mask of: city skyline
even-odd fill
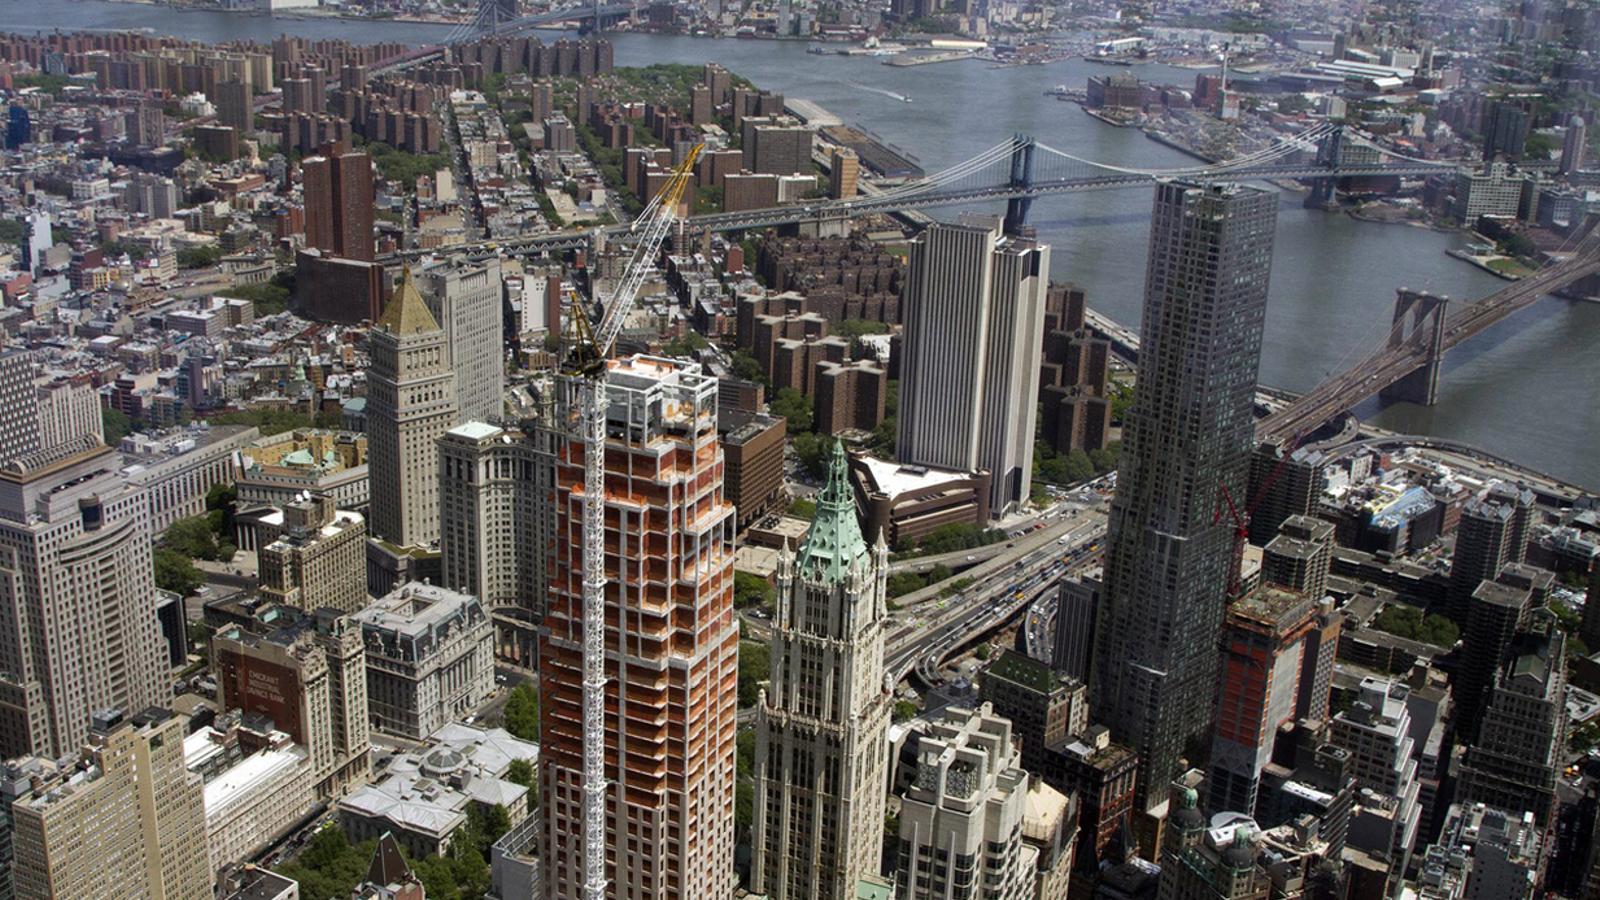
[[[557,6],[545,0],[323,8],[319,0],[13,3],[31,30],[0,39],[0,787],[0,896],[576,900],[714,898],[937,900],[1585,899],[1600,889],[1600,502],[1593,488],[1590,339],[1600,287],[1599,17],[1577,1],[1418,9],[1392,3],[1231,8],[922,0]]]

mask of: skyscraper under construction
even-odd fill
[[[1277,199],[1274,193],[1237,185],[1166,181],[1156,186],[1145,294],[1136,399],[1125,420],[1119,477],[1109,523],[1104,595],[1092,673],[1093,707],[1118,741],[1134,747],[1141,757],[1136,803],[1147,810],[1160,803],[1187,747],[1208,733],[1232,549],[1232,523],[1216,519],[1226,491],[1242,509],[1254,431],[1253,406],[1265,313]]]
[[[665,900],[730,896],[733,890],[735,751],[739,627],[733,611],[734,510],[723,494],[724,461],[716,430],[717,381],[696,364],[636,355],[609,363],[605,480],[606,640],[606,877],[609,897],[619,900]],[[568,899],[583,894],[583,785],[583,503],[583,443],[573,439],[557,450],[555,547],[539,664],[543,692],[541,786],[546,826],[542,846],[547,897]],[[571,395],[563,397],[557,414],[569,420],[577,415]]]

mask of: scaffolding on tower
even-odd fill
[[[637,238],[630,260],[616,289],[599,302],[598,326],[593,328],[584,303],[574,295],[563,372],[576,389],[575,420],[568,420],[572,438],[581,441],[583,449],[582,558],[582,596],[583,842],[584,900],[604,900],[607,894],[605,804],[605,701],[606,667],[604,493],[608,358],[646,276],[653,268],[665,238],[671,230],[702,146],[694,145],[675,169],[667,182],[634,221],[629,232]]]

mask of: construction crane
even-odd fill
[[[1241,511],[1236,504],[1226,483],[1219,484],[1225,508],[1221,504],[1214,514],[1213,525],[1219,524],[1225,511],[1230,515],[1234,524],[1233,540],[1230,557],[1227,596],[1229,603],[1239,595],[1242,581],[1242,566],[1244,549],[1249,537],[1249,526],[1255,512],[1285,469],[1307,432],[1302,431],[1294,436],[1282,446],[1282,455],[1276,465],[1259,486],[1255,497],[1250,499],[1248,507]]]
[[[605,585],[604,487],[607,401],[607,361],[638,292],[678,214],[678,208],[703,145],[693,146],[668,181],[634,221],[629,231],[639,237],[622,278],[608,300],[600,303],[599,326],[593,329],[583,303],[573,297],[568,353],[562,371],[575,389],[577,415],[572,435],[582,441],[584,474],[582,515],[583,729],[583,895],[586,900],[604,900],[607,893],[605,800],[607,785],[605,774]]]

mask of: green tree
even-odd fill
[[[540,700],[538,690],[529,684],[519,684],[510,691],[504,710],[505,729],[514,736],[524,740],[538,741],[540,724]]]
[[[993,650],[988,643],[978,644],[974,651],[974,656],[981,661],[989,659]]]
[[[790,435],[813,431],[813,404],[812,399],[793,388],[782,388],[770,404],[771,414],[784,417],[787,421],[787,429]]]
[[[1120,442],[1113,441],[1108,443],[1104,448],[1090,451],[1089,458],[1096,474],[1103,474],[1116,469],[1120,454],[1121,446]]]
[[[739,649],[738,670],[738,702],[741,707],[751,707],[756,703],[761,685],[770,677],[770,654],[767,644],[750,641],[741,641]]]
[[[292,295],[292,289],[274,281],[269,281],[257,284],[235,285],[223,289],[218,293],[222,296],[251,301],[256,316],[263,317],[283,312],[288,308]]]
[[[475,836],[480,844],[480,850],[487,860],[489,848],[509,831],[512,825],[508,809],[499,804],[489,807],[474,803],[468,806],[470,816],[475,818],[474,824]]]
[[[662,347],[662,354],[671,357],[680,357],[687,358],[692,357],[696,351],[709,347],[709,342],[706,338],[695,331],[689,329],[684,336],[665,342]]]
[[[797,498],[790,503],[787,509],[787,515],[809,520],[815,517],[817,507],[814,501],[802,498]]]
[[[212,267],[220,262],[222,253],[219,247],[213,246],[194,246],[178,250],[176,255],[178,264],[181,269],[196,269]]]
[[[899,700],[894,705],[892,715],[893,721],[898,722],[906,721],[916,716],[919,711],[919,707],[915,703],[908,700]]]
[[[170,525],[162,537],[162,543],[168,547],[193,559],[216,560],[219,554],[218,542],[211,522],[208,516],[203,515],[178,520]]]
[[[865,335],[882,334],[888,332],[888,326],[882,322],[860,319],[846,319],[830,329],[832,334],[852,339]]]
[[[811,476],[819,478],[826,474],[829,455],[831,448],[831,439],[821,437],[811,432],[802,432],[793,436],[792,445],[797,458],[802,466]]]
[[[530,810],[539,804],[539,786],[537,772],[533,764],[525,759],[515,759],[509,764],[505,779],[528,789],[528,803]]]
[[[417,154],[400,150],[381,142],[371,142],[366,148],[383,178],[400,183],[405,191],[413,190],[418,176],[432,175],[439,170],[450,167],[447,158],[441,154]]]
[[[736,607],[741,609],[754,605],[764,605],[770,602],[774,593],[774,588],[766,579],[748,572],[736,571],[734,578],[734,599]]]
[[[1403,638],[1420,641],[1446,648],[1453,646],[1459,638],[1459,628],[1450,619],[1438,614],[1425,615],[1418,608],[1402,604],[1393,604],[1383,609],[1372,621],[1372,627]]]
[[[735,377],[748,381],[752,381],[770,386],[770,381],[762,370],[758,361],[747,351],[741,349],[734,351],[730,354],[730,367]]]
[[[107,407],[101,407],[101,416],[104,439],[108,445],[114,446],[118,444],[122,438],[127,436],[133,432],[133,422],[128,416],[118,410]]]
[[[1500,243],[1501,248],[1506,254],[1511,256],[1531,258],[1538,253],[1538,248],[1534,241],[1525,234],[1521,233],[1515,233],[1507,236]]]
[[[0,218],[0,245],[18,245],[24,233],[24,228],[20,221],[8,218]]]
[[[263,436],[268,436],[295,430],[315,427],[316,421],[314,415],[296,410],[273,408],[257,408],[226,413],[208,417],[207,421],[214,425],[243,425],[257,427]]]
[[[1118,382],[1112,382],[1109,386],[1111,397],[1111,417],[1114,422],[1120,424],[1126,421],[1125,416],[1133,404],[1135,397],[1135,387]]]
[[[1524,157],[1530,160],[1549,160],[1560,148],[1560,144],[1552,135],[1541,132],[1533,132],[1528,134],[1524,146]]]
[[[1459,628],[1451,619],[1439,614],[1429,614],[1423,618],[1418,629],[1418,639],[1434,645],[1446,648],[1452,647],[1457,642],[1460,633]]]
[[[1095,468],[1089,455],[1083,449],[1073,449],[1064,459],[1064,473],[1069,483],[1075,483],[1089,480],[1094,476]]]
[[[898,572],[889,575],[886,580],[886,592],[889,597],[898,597],[920,590],[927,585],[924,577],[913,572]]]
[[[157,547],[154,551],[154,570],[156,583],[159,588],[186,596],[197,590],[204,583],[201,575],[188,556],[166,547]]]
[[[948,523],[933,530],[920,541],[918,545],[923,553],[931,555],[959,551],[993,543],[1004,537],[1004,533],[998,530],[986,529],[967,523]]]
[[[276,872],[299,882],[301,900],[348,900],[357,884],[364,880],[376,845],[374,840],[351,846],[342,829],[329,824],[316,832],[296,859],[277,868]]]

